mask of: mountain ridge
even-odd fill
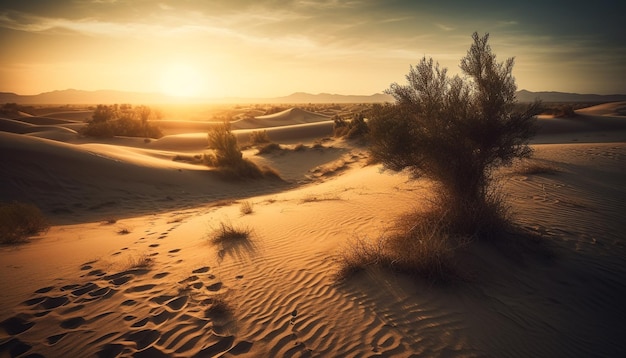
[[[314,103],[376,103],[393,102],[393,97],[383,93],[377,93],[370,95],[348,95],[325,93],[314,94],[303,92],[295,92],[286,96],[262,98],[229,97],[217,98],[181,98],[168,96],[160,93],[150,93],[109,90],[102,90],[90,91],[71,89],[67,89],[41,93],[36,95],[21,95],[10,92],[0,92],[0,103],[37,104],[101,104],[124,103],[140,104],[177,103],[205,103],[209,104],[246,103],[289,104]],[[529,102],[539,99],[545,102],[605,102],[626,101],[626,94],[601,95],[597,94],[584,94],[550,91],[533,92],[525,90],[519,90],[516,95],[519,102]]]

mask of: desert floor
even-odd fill
[[[48,232],[19,245],[0,246],[0,356],[90,357],[232,356],[251,357],[423,357],[626,357],[626,218],[626,118],[620,115],[626,103],[611,103],[582,110],[572,119],[541,118],[532,162],[552,169],[543,173],[521,174],[515,167],[502,169],[497,176],[512,208],[515,224],[533,234],[533,244],[524,243],[525,238],[502,237],[497,244],[477,242],[468,245],[458,263],[461,278],[445,286],[373,268],[343,281],[336,280],[338,254],[354,239],[373,240],[386,232],[396,217],[423,205],[429,198],[429,182],[385,171],[378,165],[368,165],[367,149],[354,142],[329,138],[333,126],[328,117],[296,109],[233,124],[241,143],[252,130],[267,129],[270,137],[285,149],[261,156],[252,147],[243,153],[254,162],[276,168],[285,180],[223,181],[208,168],[172,158],[191,158],[205,150],[207,123],[196,121],[163,121],[170,134],[146,144],[142,139],[120,138],[96,142],[77,137],[76,130],[88,112],[69,111],[0,119],[0,199],[36,202],[54,223]],[[222,224],[252,230],[251,239],[215,244],[209,239]],[[252,205],[251,214],[242,214],[243,205]],[[301,142],[306,148],[293,150]]]

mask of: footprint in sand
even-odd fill
[[[168,274],[169,276],[169,272],[161,272],[163,273],[158,273],[153,276],[154,279],[160,279],[167,276]]]
[[[0,322],[0,327],[4,330],[10,335],[16,335],[24,332],[30,329],[35,323],[28,320],[18,315],[19,316],[10,317],[4,321]]]
[[[205,273],[209,271],[210,267],[206,266],[204,267],[203,267],[193,270],[192,273]]]
[[[47,337],[46,340],[49,345],[54,345],[60,341],[67,333],[61,333],[63,334],[59,334]]]
[[[85,319],[81,317],[74,317],[65,320],[60,323],[60,327],[67,329],[74,329],[79,327],[85,323]]]
[[[148,246],[151,248],[155,248],[161,245],[157,244],[152,244]]]
[[[56,287],[53,286],[46,286],[48,287],[44,287],[37,290],[34,292],[39,294],[42,293],[46,293],[50,291]]]
[[[222,282],[219,282],[215,283],[206,287],[207,289],[208,290],[213,292],[218,291],[222,288],[223,285]]]
[[[181,284],[187,283],[195,281],[199,279],[199,277],[195,275],[193,275],[177,283]]]
[[[175,249],[168,251],[168,253],[177,253],[181,251],[181,249]]]

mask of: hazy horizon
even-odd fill
[[[479,5],[455,1],[441,1],[434,4],[416,4],[410,1],[293,1],[278,5],[270,1],[247,1],[207,3],[199,1],[180,3],[164,1],[85,0],[77,1],[64,0],[52,3],[44,1],[8,1],[0,5],[0,33],[5,50],[0,58],[0,91],[28,95],[67,89],[91,91],[110,90],[205,98],[236,97],[260,98],[285,96],[297,92],[368,96],[382,92],[393,82],[403,82],[410,65],[415,65],[423,56],[432,57],[453,74],[458,73],[458,63],[470,46],[472,32],[490,33],[490,43],[499,60],[516,57],[514,73],[519,89],[594,94],[626,94],[626,47],[620,18],[626,9],[626,5],[604,0],[594,2],[595,15],[581,2],[554,4],[525,2],[517,5],[483,0]]]

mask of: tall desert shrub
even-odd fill
[[[538,102],[523,107],[516,104],[515,96],[516,86],[512,72],[514,61],[512,57],[503,62],[498,62],[488,43],[489,35],[480,36],[474,32],[473,42],[465,57],[461,59],[460,67],[466,77],[448,76],[446,68],[442,68],[431,59],[424,58],[406,74],[407,85],[394,83],[386,92],[395,98],[395,104],[374,105],[369,123],[372,155],[386,167],[397,171],[407,169],[416,175],[433,180],[437,188],[435,200],[453,226],[457,234],[472,235],[488,229],[491,225],[485,226],[485,218],[497,217],[502,209],[500,196],[494,194],[492,173],[495,168],[510,164],[516,158],[528,157],[532,153],[528,143],[535,130],[534,115],[540,110]]]

